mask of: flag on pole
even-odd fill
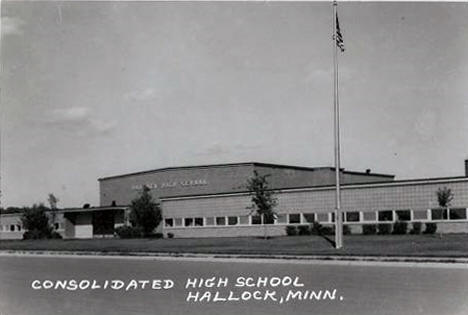
[[[339,25],[338,15],[336,12],[336,33],[335,35],[337,48],[338,46],[343,53],[345,50],[344,44],[343,37],[341,33]]]
[[[345,49],[342,35],[339,26],[337,7],[337,1],[333,1],[333,13],[332,17],[333,23],[333,41],[336,41],[333,45],[334,82],[334,125],[335,147],[335,178],[336,194],[335,223],[335,248],[340,250],[343,246],[343,220],[341,206],[340,176],[340,142],[339,119],[338,85],[338,70],[337,53],[338,47],[343,53]]]

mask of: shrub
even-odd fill
[[[362,226],[363,234],[364,235],[375,235],[377,232],[377,226],[374,224],[367,224]]]
[[[46,232],[36,229],[32,229],[34,230],[29,230],[23,233],[23,240],[34,239],[43,239],[47,238],[52,239],[62,239],[62,235],[59,233],[55,231],[50,232]]]
[[[50,238],[55,239],[62,239],[62,235],[59,233],[55,231],[54,230],[51,234]]]
[[[29,230],[23,233],[23,240],[38,239],[50,238],[49,237],[49,235],[44,233],[43,231],[36,229],[32,230]]]
[[[23,226],[26,231],[23,235],[23,239],[35,239],[50,238],[52,233],[52,228],[49,223],[49,220],[46,213],[47,208],[42,204],[37,205],[35,204],[30,208],[25,208],[21,219]]]
[[[156,239],[163,238],[163,234],[161,233],[155,233],[148,235],[148,238],[154,238]]]
[[[349,226],[347,225],[343,225],[343,235],[349,235],[351,234],[351,230]]]
[[[289,236],[293,236],[297,235],[298,232],[296,226],[286,226],[286,234]]]
[[[408,225],[407,222],[399,221],[398,221],[393,224],[393,229],[392,234],[402,235],[407,233],[407,229]]]
[[[333,226],[324,226],[322,225],[318,222],[314,221],[310,227],[310,234],[313,235],[334,235],[335,233],[335,227]],[[343,232],[344,234],[348,233],[349,235],[349,229],[345,228],[345,226],[343,226]]]
[[[378,224],[378,234],[381,235],[387,235],[391,233],[392,228],[392,224],[385,224],[381,223],[383,224]]]
[[[310,226],[305,225],[302,225],[298,226],[298,235],[310,235],[311,233],[309,227]]]
[[[434,234],[437,230],[437,224],[435,223],[426,223],[425,225],[425,229],[424,234]]]
[[[412,228],[410,232],[410,234],[421,234],[422,228],[422,223],[420,222],[415,222],[413,223],[412,224]]]
[[[334,235],[335,233],[335,231],[334,226],[325,226],[321,228],[321,234],[324,235]]]
[[[170,238],[174,238],[174,234],[172,233],[167,233],[167,237]]]
[[[119,236],[119,238],[125,239],[123,238],[137,238],[142,236],[142,230],[141,228],[124,225],[125,226],[121,226],[115,229],[115,233]]]
[[[311,235],[321,235],[323,227],[319,222],[315,221],[314,220],[310,226],[310,231]]]

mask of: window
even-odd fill
[[[291,224],[300,223],[301,221],[300,214],[289,214],[289,223]]]
[[[261,216],[257,215],[253,215],[255,216],[252,216],[252,224],[257,225],[261,224],[262,223]]]
[[[315,214],[313,213],[305,213],[303,214],[304,220],[305,222],[309,223],[313,223],[315,220]]]
[[[249,223],[249,216],[240,216],[239,219],[239,224],[246,225],[250,224]]]
[[[320,222],[329,222],[329,217],[328,213],[318,213],[316,216],[317,221]]]
[[[335,222],[335,213],[331,213],[331,222]],[[342,213],[342,221],[344,221],[345,215],[345,213]]]
[[[21,226],[20,225],[16,225],[17,231],[21,231]]]
[[[277,223],[287,223],[287,215],[285,214],[281,214],[277,216]]]
[[[393,211],[387,210],[389,211],[379,211],[378,214],[378,221],[393,221]]]
[[[174,220],[171,218],[167,218],[169,219],[165,219],[165,226],[168,227],[172,227],[174,224]]]
[[[238,223],[238,217],[236,216],[231,216],[229,217],[228,218],[228,225],[237,225]]]
[[[410,221],[411,219],[411,211],[409,210],[397,210],[396,212],[396,216],[397,220],[402,221]]]
[[[274,224],[275,216],[273,215],[269,216],[264,216],[263,218],[264,224]]]
[[[453,209],[449,209],[449,212],[450,220],[466,220],[467,216],[466,215],[466,209],[464,208],[455,208]]]
[[[197,226],[203,226],[203,219],[202,217],[198,217],[194,219],[194,225]]]
[[[207,217],[205,220],[205,224],[208,226],[212,226],[215,225],[215,218],[213,217]]]
[[[14,232],[13,231],[15,230],[15,226],[14,225],[10,225],[10,231]]]
[[[175,220],[174,218],[175,226],[182,226],[182,218],[176,218]]]
[[[221,226],[227,225],[226,224],[226,218],[224,217],[216,217],[216,225]]]
[[[351,212],[346,212],[346,222],[359,222],[360,220],[360,216],[359,212],[355,211]]]
[[[363,220],[366,221],[376,221],[377,219],[376,212],[363,212]]]
[[[432,220],[445,220],[448,218],[447,214],[447,209],[431,209]]]
[[[193,226],[193,218],[185,218],[184,222],[184,226],[186,227]]]
[[[427,211],[425,210],[421,210],[417,211],[413,211],[413,220],[427,220]]]

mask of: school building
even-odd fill
[[[165,235],[169,233],[178,238],[207,237],[264,236],[264,225],[268,225],[267,233],[271,235],[285,235],[286,226],[310,224],[313,220],[325,225],[333,225],[335,202],[335,169],[331,167],[306,167],[251,162],[243,163],[162,168],[153,170],[99,178],[100,205],[58,210],[54,225],[64,238],[114,237],[114,228],[128,223],[130,202],[141,193],[143,186],[147,186],[155,199],[160,203],[163,219],[157,230]],[[464,176],[405,180],[395,180],[394,175],[374,173],[369,170],[362,172],[340,169],[340,178],[342,185],[342,207],[344,224],[349,226],[352,233],[361,233],[363,224],[393,223],[399,221],[429,223],[438,222],[438,230],[448,233],[468,232],[467,210],[468,206],[468,160],[466,160]],[[274,221],[268,222],[250,210],[251,196],[246,187],[247,180],[253,176],[255,170],[261,175],[268,174],[268,182],[278,201],[276,209],[277,216]],[[22,238],[21,214],[13,213],[0,215],[0,238],[5,239]],[[437,197],[437,190],[445,187],[451,189],[453,198],[448,209],[440,209]]]

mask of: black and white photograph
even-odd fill
[[[0,1],[0,315],[251,314],[357,314],[402,314],[457,315],[468,314],[468,44],[468,2],[420,1],[32,1]]]

